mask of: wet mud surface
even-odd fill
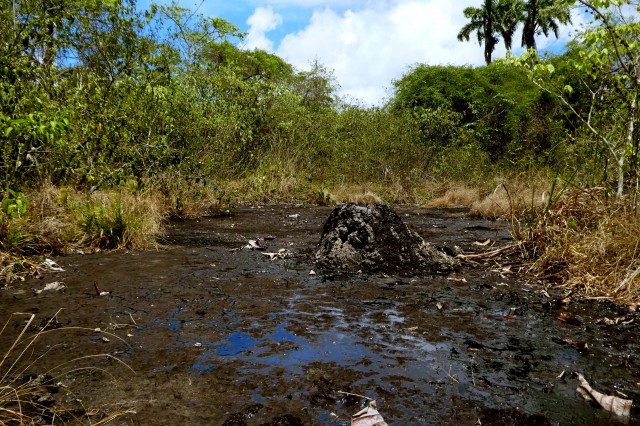
[[[111,357],[82,360],[98,369],[78,370],[59,379],[66,391],[55,394],[58,404],[77,405],[98,419],[106,412],[131,408],[135,411],[120,418],[122,424],[159,425],[349,425],[349,416],[361,409],[367,400],[340,392],[363,395],[376,400],[379,411],[390,425],[448,424],[467,425],[623,424],[621,420],[588,403],[576,392],[577,382],[571,373],[580,371],[597,390],[640,401],[640,369],[637,313],[602,302],[561,302],[562,292],[528,279],[506,263],[464,264],[460,271],[447,275],[389,276],[382,274],[311,275],[313,255],[330,207],[242,207],[201,219],[170,224],[162,250],[70,256],[55,259],[65,272],[49,273],[42,279],[13,285],[0,291],[0,308],[3,324],[11,312],[32,312],[39,320],[55,316],[60,329],[44,335],[29,355],[34,361],[24,374],[38,374],[77,356],[109,353],[130,366],[133,372]],[[431,210],[402,206],[396,209],[406,224],[435,246],[460,247],[466,254],[488,249],[472,243],[491,239],[497,248],[511,243],[508,223],[467,218],[462,210]],[[284,254],[273,259],[258,250],[239,249],[256,238],[267,252]],[[14,320],[2,336],[2,350],[22,324]],[[65,291],[32,292],[53,281],[64,282]],[[636,409],[626,423],[640,424]],[[608,326],[604,318],[619,322]],[[98,296],[96,289],[110,293]]]

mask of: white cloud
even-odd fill
[[[245,41],[245,47],[249,49],[262,49],[268,51],[273,51],[273,42],[267,38],[266,33],[275,29],[282,24],[283,20],[282,16],[274,12],[270,6],[268,7],[257,7],[254,12],[247,20],[249,27]]]
[[[260,0],[261,3],[267,3],[271,5],[289,7],[289,6],[306,8],[315,7],[336,7],[343,8],[364,7],[373,2],[370,0],[265,0]]]
[[[380,103],[393,79],[400,78],[410,65],[417,63],[440,64],[465,64],[478,65],[483,63],[482,48],[475,42],[459,43],[456,37],[459,30],[466,22],[461,10],[475,1],[443,2],[439,0],[415,1],[383,2],[374,7],[355,11],[349,10],[339,14],[330,8],[315,11],[309,23],[302,31],[286,35],[275,52],[300,69],[308,69],[315,59],[334,71],[343,93],[348,96],[360,99],[367,104]],[[498,50],[496,54],[505,53]]]
[[[430,65],[447,64],[476,66],[484,64],[483,47],[478,44],[474,33],[469,42],[459,42],[456,37],[460,29],[467,21],[462,11],[469,6],[479,7],[478,0],[443,1],[439,0],[384,0],[351,1],[355,7],[340,11],[326,4],[337,1],[303,0],[271,0],[270,3],[281,3],[306,5],[322,3],[325,7],[315,9],[307,25],[300,31],[286,35],[274,52],[301,70],[308,70],[316,60],[334,72],[337,81],[341,87],[341,94],[353,99],[358,99],[367,104],[380,104],[392,85],[392,81],[401,77],[414,63],[425,63]],[[542,49],[551,47],[551,42],[561,46],[570,39],[569,29],[562,28],[561,40],[538,38],[538,46]],[[494,58],[505,56],[506,50],[501,42],[494,51]],[[520,33],[514,36],[514,47],[520,44]]]

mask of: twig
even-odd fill
[[[338,391],[338,393],[346,395],[349,395],[358,397],[366,399],[371,401],[374,399],[365,396],[353,393],[341,391]]]
[[[628,274],[627,275],[622,281],[618,287],[615,291],[616,292],[620,291],[622,289],[634,280],[640,273],[640,267],[637,267],[632,273]]]
[[[474,376],[473,365],[473,361],[474,361],[472,357],[471,366],[470,364],[471,372],[472,382],[475,388],[476,385]]]
[[[451,374],[452,365],[450,363],[450,368],[449,370],[448,377],[454,381],[459,384],[460,382],[453,376]]]

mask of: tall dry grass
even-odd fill
[[[587,190],[573,190],[560,198],[546,210],[539,211],[530,225],[516,233],[532,262],[532,268],[540,277],[554,279],[563,287],[568,288],[585,297],[614,300],[620,302],[640,302],[640,220],[636,212],[631,211],[623,204],[614,202],[601,187]]]
[[[550,280],[582,297],[612,300],[621,303],[640,303],[640,219],[637,213],[625,207],[624,203],[616,204],[603,188],[581,189],[537,176],[532,178],[493,179],[493,189],[472,187],[456,184],[433,187],[436,196],[425,204],[430,207],[446,207],[461,206],[469,208],[469,215],[487,218],[499,218],[511,220],[513,237],[520,243],[530,271],[540,278]]]
[[[68,188],[61,188],[50,185],[45,185],[29,194],[30,202],[29,218],[32,224],[32,232],[36,234],[54,250],[63,250],[68,247],[100,248],[119,249],[141,249],[155,246],[155,240],[162,230],[161,225],[169,210],[165,199],[155,192],[136,192],[123,189],[116,191],[79,192]]]
[[[482,187],[475,186],[471,187],[460,183],[442,184],[439,188],[434,186],[435,197],[426,202],[426,206],[439,208],[448,207],[467,207],[471,216],[490,218],[506,218],[514,216],[522,216],[525,212],[529,212],[533,209],[540,209],[548,203],[552,184],[545,176],[539,175],[535,176],[514,176],[507,178],[499,178],[488,179]]]
[[[12,236],[10,246],[6,238],[0,246],[0,280],[10,281],[33,272],[39,262],[28,256],[55,253],[64,253],[77,250],[90,251],[101,249],[144,249],[157,247],[157,238],[162,232],[162,223],[169,214],[170,209],[165,198],[155,191],[137,192],[127,190],[83,192],[44,184],[40,189],[29,191],[26,196],[30,202],[25,217],[11,217],[0,213],[0,220],[11,233],[6,235]]]

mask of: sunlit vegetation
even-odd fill
[[[518,218],[530,231],[519,233],[542,272],[574,261],[548,251],[569,239],[548,229],[574,231],[572,218],[558,219],[571,201],[563,187],[588,192],[597,187],[599,210],[588,204],[590,226],[580,226],[580,232],[595,231],[603,248],[604,224],[616,223],[633,240],[635,219],[638,189],[638,63],[637,24],[619,9],[606,8],[621,1],[487,1],[491,14],[468,14],[471,21],[463,40],[475,31],[481,42],[491,39],[512,43],[513,28],[520,24],[528,28],[524,46],[536,47],[530,33],[554,33],[560,23],[568,22],[567,8],[578,3],[596,16],[593,28],[580,33],[561,56],[542,58],[533,50],[519,58],[510,57],[483,67],[414,65],[395,81],[388,104],[372,107],[352,104],[340,98],[332,72],[319,63],[302,72],[270,52],[241,50],[243,35],[234,24],[218,18],[200,16],[180,7],[155,5],[141,12],[133,0],[116,0],[111,2],[18,0],[0,6],[0,71],[0,181],[1,185],[0,242],[4,277],[13,277],[27,266],[20,256],[76,250],[153,247],[166,218],[195,216],[245,203],[311,203],[329,205],[344,201],[429,204],[433,206],[465,205],[477,216]],[[611,296],[637,294],[638,278],[635,251],[600,249],[623,273]],[[485,17],[503,25],[488,29]],[[608,212],[617,211],[615,222]]]

